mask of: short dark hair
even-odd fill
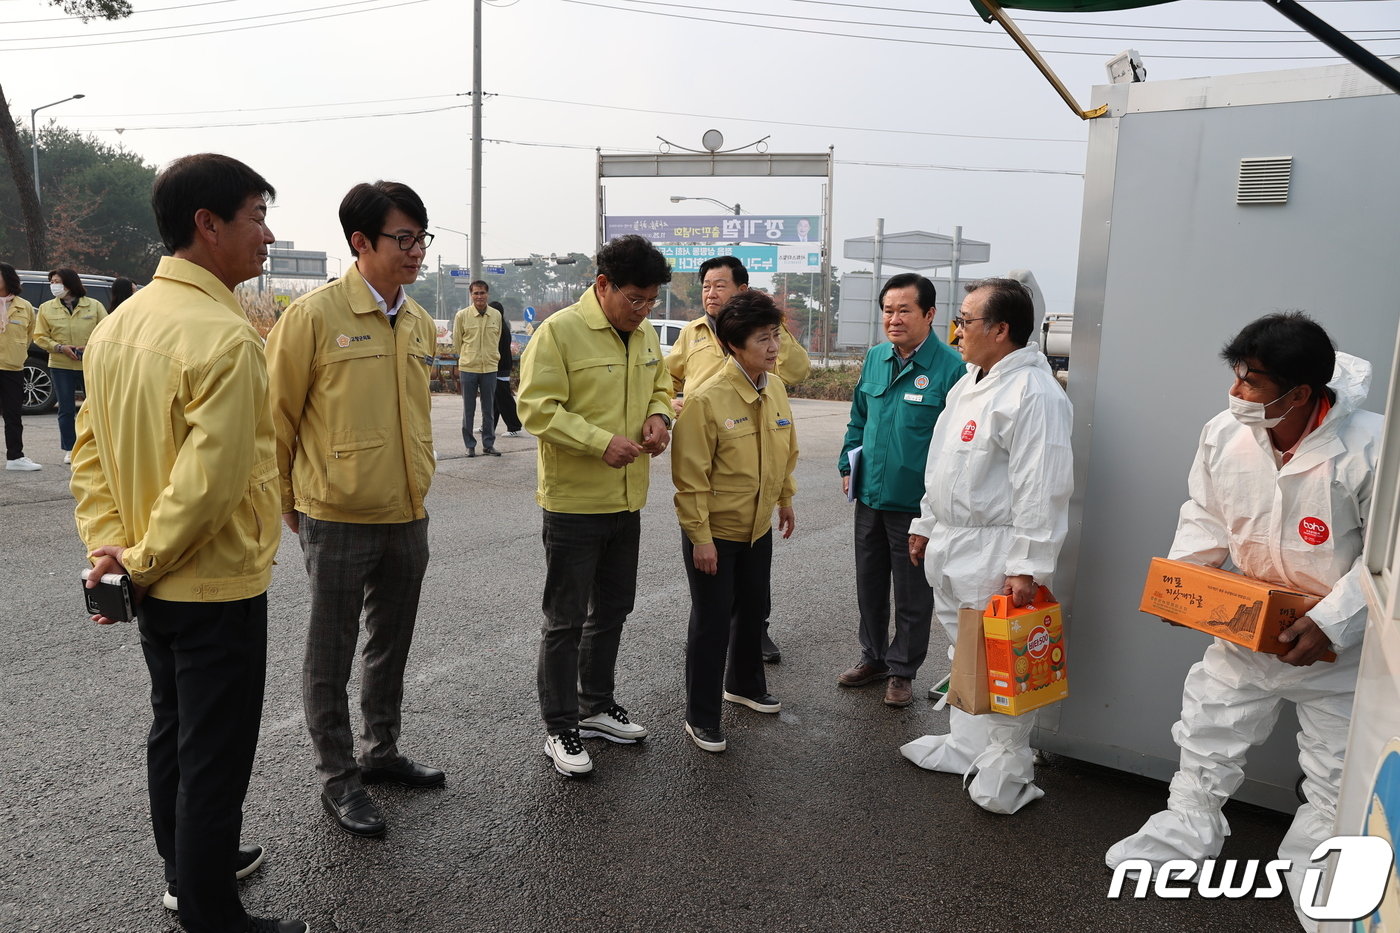
[[[984,305],[984,311],[989,323],[1004,323],[1008,325],[1011,342],[1018,348],[1026,346],[1034,330],[1034,304],[1029,290],[1019,281],[1009,278],[991,277],[967,284],[964,288],[968,294],[985,290],[989,292]]]
[[[1221,352],[1222,359],[1233,368],[1250,360],[1255,361],[1284,392],[1301,385],[1309,385],[1315,398],[1325,395],[1331,401],[1335,401],[1335,394],[1326,386],[1335,373],[1336,354],[1333,342],[1323,327],[1300,310],[1268,314],[1248,324],[1225,345]]]
[[[671,282],[672,273],[666,259],[649,241],[639,235],[628,235],[613,239],[599,250],[596,259],[597,273],[606,277],[610,284],[616,287],[631,286],[646,288]]]
[[[107,310],[114,311],[123,302],[131,297],[134,293],[134,283],[129,278],[118,277],[113,280],[110,291],[111,297],[111,307]]]
[[[12,296],[21,296],[22,286],[17,272],[14,267],[6,263],[0,262],[0,282],[3,282],[6,293]]]
[[[469,291],[479,286],[484,287],[489,294],[490,288],[489,283],[484,280],[475,280],[469,283]]]
[[[201,209],[207,209],[223,220],[230,221],[250,196],[262,196],[271,201],[276,195],[275,189],[259,174],[240,161],[221,154],[203,153],[182,157],[170,163],[154,182],[151,200],[158,230],[166,249],[172,253],[191,246],[195,237],[194,214]]]
[[[493,300],[493,301],[488,302],[488,307],[492,308],[504,314],[505,310],[501,302]]]
[[[714,256],[701,264],[698,270],[699,281],[703,283],[706,274],[713,269],[720,268],[729,268],[735,285],[746,285],[750,282],[747,268],[738,258],[731,255]]]
[[[412,188],[402,183],[380,180],[373,183],[358,183],[347,192],[339,207],[339,217],[343,232],[354,256],[359,258],[350,239],[356,231],[362,233],[371,241],[371,249],[377,250],[382,226],[389,212],[397,208],[425,230],[428,225],[428,216],[423,202]]]
[[[76,298],[86,297],[86,290],[77,272],[70,268],[65,267],[52,270],[48,273],[49,280],[55,276],[59,277],[63,285],[69,294]]]
[[[880,291],[877,303],[877,308],[883,310],[883,299],[888,291],[913,286],[917,291],[916,305],[927,315],[933,311],[936,301],[936,290],[932,281],[920,274],[910,272],[896,275],[889,279]]]
[[[762,328],[782,324],[784,318],[783,313],[768,294],[751,288],[732,296],[718,313],[715,323],[716,336],[725,355],[731,354],[731,347],[742,347],[754,332]]]

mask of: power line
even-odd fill
[[[123,132],[178,130],[257,127],[308,123],[393,117],[438,113],[456,109],[466,109],[468,104],[456,104],[441,107],[378,113],[335,115],[242,122],[125,127],[101,127],[97,130]]]
[[[871,36],[753,23],[743,23],[746,28],[814,35],[830,38],[848,38],[884,42],[987,51],[1018,52],[1014,46],[988,46],[883,36]],[[1277,61],[1325,60],[1334,61],[1340,60],[1340,56],[1332,55],[1249,56],[1173,55],[1152,54],[1152,58],[1162,60]],[[642,14],[712,24],[716,21],[711,18],[650,10],[611,6],[591,0],[562,0],[562,2],[618,12]],[[1055,49],[1040,49],[1045,53],[1096,57],[1101,59],[1105,52]],[[688,8],[732,15],[735,11],[693,7]],[[638,0],[619,0],[619,2],[638,2]]]
[[[885,28],[943,33],[955,33],[988,36],[988,29],[968,29],[952,27],[857,20],[767,12],[754,9],[737,10],[721,8],[705,7],[662,0],[615,0],[629,4],[691,10],[702,10],[732,15],[737,14],[774,19],[871,28]],[[1167,37],[1151,39],[1155,43],[1225,44],[1247,45],[1268,44],[1311,44],[1317,41],[1310,37],[1282,39],[1205,39]],[[1127,40],[1120,36],[1099,36],[1076,34],[1026,32],[1028,36],[1036,38],[1066,39],[1120,43]],[[1400,36],[1377,37],[1371,41],[1400,38]]]
[[[88,113],[67,113],[67,119],[102,117],[102,119],[140,117],[161,117],[222,114],[231,113],[251,113],[284,110],[411,102],[438,99],[446,97],[471,96],[469,92],[382,99],[305,104],[211,110],[86,114]]]
[[[205,0],[205,2],[183,4],[167,7],[144,9],[133,9],[130,16],[154,13],[159,13],[217,5],[235,2],[243,2],[243,0]],[[74,17],[70,15],[66,16],[39,18],[24,20],[11,20],[5,24],[8,26],[24,25],[53,22],[71,22]]]
[[[176,35],[155,36],[74,43],[69,45],[33,46],[7,49],[11,52],[28,51],[52,51],[68,49],[82,49],[102,46],[130,44],[181,38],[189,38],[237,32],[266,27],[309,22],[384,10],[430,2],[432,0],[399,0],[399,2],[357,10],[347,10],[342,12],[242,26],[198,32],[183,33]],[[116,34],[121,35],[165,29],[197,27],[210,24],[188,24],[180,27],[154,27],[146,29],[124,31]],[[0,42],[21,41],[46,41],[57,38],[73,38],[70,36],[36,38],[29,37],[0,39]],[[232,22],[286,15],[286,13],[278,13],[225,21]],[[328,9],[376,1],[372,0],[355,0],[354,3],[334,5],[315,9]],[[294,13],[308,11],[290,11]]]
[[[585,102],[506,94],[499,94],[500,98],[632,112],[705,119],[724,120],[817,129],[863,132],[878,132],[891,134],[1000,141],[1069,143],[1084,144],[1084,139],[991,136],[987,135],[946,133],[918,130],[832,125],[752,118],[737,117],[726,115],[669,111]]]

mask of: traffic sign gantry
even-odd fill
[[[921,231],[908,231],[885,235],[881,239],[881,264],[906,269],[919,270],[951,265],[954,237]],[[849,239],[844,242],[844,258],[873,263],[876,253],[876,238],[872,236]],[[958,260],[960,264],[986,263],[990,259],[990,243],[962,238],[959,241],[960,253]]]

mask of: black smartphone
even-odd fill
[[[89,569],[81,572],[81,578],[86,606],[90,614],[101,615],[118,622],[131,622],[136,618],[130,578],[125,574],[104,574],[96,587],[88,588],[86,584],[93,570]]]

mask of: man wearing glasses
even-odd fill
[[[615,238],[598,252],[596,281],[575,304],[552,315],[538,329],[522,354],[518,409],[525,428],[538,438],[537,501],[542,506],[546,572],[543,599],[544,622],[538,661],[538,687],[547,736],[543,747],[558,772],[570,776],[588,774],[594,767],[581,737],[599,737],[618,743],[634,743],[648,734],[614,698],[615,667],[623,624],[634,604],[640,533],[640,511],[647,499],[650,457],[663,453],[670,441],[669,378],[654,329],[644,324],[671,272],[664,257],[641,236]]]
[[[425,497],[435,470],[430,412],[429,374],[436,345],[436,326],[425,310],[406,296],[403,288],[416,280],[431,238],[425,207],[414,191],[401,183],[382,181],[354,186],[339,206],[340,225],[357,260],[342,277],[293,302],[270,332],[267,348],[284,522],[300,539],[310,580],[311,606],[303,673],[303,701],[325,808],[340,828],[355,835],[376,836],[386,831],[383,816],[363,785],[388,781],[415,788],[443,785],[445,774],[402,757],[398,747],[404,675],[428,554]],[[363,719],[358,762],[354,754],[346,690],[363,610],[365,625],[360,703]]]
[[[1031,294],[1016,280],[995,277],[970,285],[957,323],[967,372],[953,387],[935,427],[928,452],[920,514],[909,527],[909,557],[916,565],[923,558],[926,577],[933,590],[935,612],[951,643],[956,643],[960,608],[983,610],[993,594],[1008,594],[1018,608],[1033,600],[1038,584],[1049,585],[1068,526],[1068,504],[1073,485],[1071,446],[1072,407],[1036,343],[1029,341],[1035,324]],[[1035,712],[1012,717],[994,712],[975,716],[950,708],[950,735],[928,735],[902,746],[901,753],[921,767],[961,775],[972,800],[990,812],[1011,814],[1044,794],[1035,784],[1029,740]]]

